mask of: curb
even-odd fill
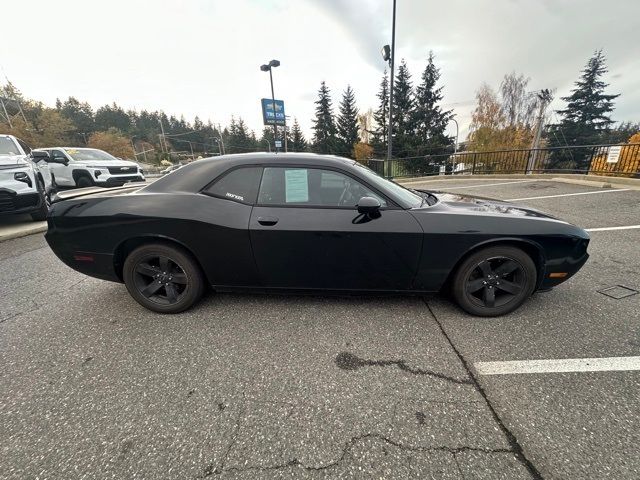
[[[9,226],[6,233],[0,233],[0,242],[1,242],[26,236],[38,233],[46,232],[47,228],[47,222],[33,222],[35,223],[27,226],[21,225],[13,226]]]
[[[433,176],[402,179],[396,179],[397,182],[403,185],[422,184],[436,182],[445,183],[449,181],[476,181],[506,180],[509,179],[517,180],[526,179],[534,181],[551,181],[588,186],[599,188],[626,188],[634,190],[640,190],[640,179],[598,176],[594,175],[562,175],[551,177],[547,174],[536,174],[490,175],[486,175],[444,176]]]

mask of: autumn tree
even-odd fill
[[[483,84],[476,94],[477,105],[472,114],[472,119],[469,138],[470,149],[476,151],[486,151],[510,149],[521,149],[530,148],[533,140],[535,115],[539,100],[537,96],[526,90],[530,79],[513,72],[504,76],[497,94],[488,84]]]
[[[314,132],[312,143],[312,150],[317,153],[335,153],[337,144],[336,129],[333,113],[332,103],[329,89],[323,80],[318,93],[318,98],[315,102],[316,106],[315,111],[315,116],[312,128]]]
[[[339,114],[337,120],[337,132],[336,136],[338,141],[337,145],[339,155],[348,156],[354,158],[353,148],[358,141],[358,111],[356,105],[355,96],[352,88],[347,86],[339,106]]]
[[[110,130],[92,133],[87,142],[89,147],[103,150],[117,157],[125,159],[130,158],[135,158],[134,152],[129,138],[120,131],[114,128],[108,129]]]

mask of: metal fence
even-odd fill
[[[595,145],[530,149],[505,150],[484,152],[464,152],[392,159],[388,164],[382,160],[369,160],[365,163],[376,172],[389,177],[406,177],[459,174],[506,174],[541,173],[570,173],[608,175],[640,178],[640,144],[621,144],[619,145]]]

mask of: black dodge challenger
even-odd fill
[[[498,201],[408,189],[381,177],[357,162],[337,157],[295,153],[283,154],[257,154],[227,155],[194,162],[146,186],[131,185],[115,189],[88,189],[60,193],[50,211],[46,239],[57,256],[71,268],[93,277],[125,283],[130,294],[140,304],[156,312],[175,313],[189,308],[200,298],[208,284],[218,291],[242,290],[352,292],[450,292],[463,310],[478,316],[498,316],[515,310],[536,290],[546,290],[567,280],[586,263],[589,237],[585,230],[540,212]]]

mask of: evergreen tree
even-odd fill
[[[426,68],[422,73],[421,82],[416,88],[415,97],[415,107],[413,111],[413,122],[415,129],[414,141],[416,145],[411,155],[440,154],[445,153],[452,144],[452,138],[446,135],[445,131],[452,116],[451,111],[443,111],[438,104],[443,99],[442,86],[437,87],[437,83],[441,76],[439,68],[434,65],[434,53],[430,51]]]
[[[352,88],[347,86],[340,104],[337,122],[338,155],[347,156],[354,158],[354,145],[359,141],[358,128],[358,113],[355,101],[355,96]]]
[[[386,154],[387,146],[388,122],[389,92],[389,82],[387,72],[385,68],[384,74],[377,97],[380,101],[378,109],[373,113],[373,119],[375,122],[376,126],[372,133],[372,142],[371,140],[375,155],[383,156]]]
[[[62,102],[60,100],[56,100],[56,108],[61,114],[72,122],[75,130],[78,134],[88,135],[93,132],[95,128],[94,117],[94,113],[91,107],[88,103],[79,101],[73,97],[69,97],[66,101]]]
[[[289,145],[289,151],[298,152],[302,152],[307,150],[307,143],[299,124],[296,117],[294,118],[294,122],[290,133],[291,137],[291,141]]]
[[[413,133],[415,130],[413,120],[413,111],[414,107],[413,90],[410,74],[406,62],[402,60],[397,73],[393,88],[393,110],[392,114],[393,126],[393,156],[400,158],[410,156],[413,140]]]
[[[333,115],[332,103],[329,89],[323,80],[318,93],[318,98],[315,102],[316,106],[315,113],[315,117],[312,128],[314,131],[312,147],[313,151],[317,153],[334,153],[336,150],[336,128]]]
[[[604,90],[609,85],[600,79],[608,71],[605,64],[605,58],[601,50],[597,50],[590,59],[570,95],[561,99],[567,102],[567,108],[556,112],[563,117],[560,123],[551,128],[557,134],[561,132],[568,145],[581,145],[598,143],[602,134],[607,131],[614,122],[609,115],[614,110],[613,101],[619,94],[604,94]]]
[[[567,102],[567,108],[556,111],[562,118],[559,124],[550,126],[549,131],[550,146],[560,146],[567,145],[572,146],[598,144],[609,131],[614,121],[609,117],[614,108],[613,101],[620,94],[606,94],[605,90],[608,85],[600,78],[608,71],[605,64],[605,57],[601,50],[597,50],[588,62],[570,95],[561,99]],[[580,150],[554,155],[551,162],[552,166],[563,168],[586,167],[589,161],[588,152]]]

